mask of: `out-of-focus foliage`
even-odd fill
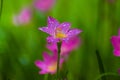
[[[120,25],[120,0],[115,0],[111,3],[110,0],[57,0],[55,6],[49,11],[45,13],[39,11],[34,8],[33,4],[34,0],[4,0],[3,3],[2,15],[0,21],[0,80],[53,80],[54,75],[39,75],[38,73],[39,69],[34,64],[35,60],[39,59],[43,59],[42,56],[42,51],[46,51],[50,52],[46,49],[46,40],[47,34],[44,33],[38,30],[38,27],[47,25],[47,17],[50,16],[54,17],[60,21],[62,22],[67,21],[67,22],[71,22],[72,26],[72,28],[78,28],[83,30],[83,31],[80,36],[81,36],[82,42],[81,46],[75,51],[71,52],[71,53],[68,60],[65,65],[66,67],[64,71],[68,70],[67,76],[69,80],[94,80],[100,75],[99,70],[98,64],[95,52],[98,50],[102,59],[105,70],[105,72],[116,73],[120,67],[120,58],[113,55],[113,48],[110,41],[112,35],[117,35],[117,32]],[[13,23],[13,15],[19,13],[23,7],[28,6],[29,6],[32,11],[32,18],[29,24],[22,25],[16,26]],[[109,75],[111,76],[107,76],[107,80],[119,80],[120,78],[119,76]]]

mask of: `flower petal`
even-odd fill
[[[55,71],[50,71],[50,74],[55,74],[56,73],[56,69]]]
[[[81,30],[77,29],[73,29],[69,31],[67,35],[69,36],[67,37],[72,37],[77,35],[81,32],[83,32]]]
[[[112,44],[115,49],[120,50],[120,37],[116,36],[112,36],[111,40]]]
[[[40,30],[47,33],[51,35],[51,33],[48,27],[42,27],[38,29]]]
[[[62,44],[61,50],[61,54],[64,55],[68,53],[71,53],[69,52],[77,48],[80,44],[80,38],[76,36],[75,37],[71,37],[67,42],[63,41]]]
[[[43,12],[45,12],[51,9],[53,6],[55,2],[55,0],[35,0],[34,7],[35,5],[35,8]]]
[[[57,55],[58,55],[57,51],[54,51],[52,57],[52,61],[55,62],[57,61]]]
[[[59,23],[56,19],[51,17],[50,15],[48,18],[48,25],[55,25],[53,26],[48,26],[51,27],[55,27],[59,25]]]
[[[114,52],[114,55],[120,57],[120,50],[116,50],[116,49],[112,52]]]
[[[59,39],[56,39],[50,36],[48,37],[47,38],[47,42],[50,43],[55,43],[59,42]]]
[[[70,28],[71,24],[67,22],[65,22],[63,23],[58,26],[62,31],[62,32],[67,33]]]
[[[39,60],[35,61],[35,64],[38,68],[43,69],[46,67],[45,63]]]
[[[49,43],[51,44],[47,44],[46,46],[49,50],[53,51],[57,50],[57,46],[56,43]]]
[[[47,74],[48,72],[43,70],[38,72],[40,73],[38,74]]]
[[[46,52],[44,52],[43,55],[44,61],[46,62],[50,60],[51,56]]]
[[[55,19],[51,17],[48,17],[48,26],[51,34],[52,33],[54,36],[54,32],[56,28],[59,24],[59,22]]]

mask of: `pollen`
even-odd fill
[[[55,37],[58,38],[66,38],[67,37],[65,33],[63,33],[61,28],[57,28],[55,33]]]

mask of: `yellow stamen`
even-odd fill
[[[61,29],[62,28],[57,28],[56,30],[55,37],[58,38],[66,38],[67,37],[66,34],[63,33]]]

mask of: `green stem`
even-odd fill
[[[105,72],[104,68],[100,54],[98,50],[96,50],[96,55],[98,63],[100,74],[106,73]],[[102,80],[106,80],[106,77],[101,77]]]
[[[58,49],[58,53],[57,62],[57,80],[59,80],[59,70],[60,58],[61,46],[61,44],[63,43],[59,42],[57,44]]]
[[[47,73],[44,77],[44,80],[48,80],[49,73],[48,75]]]

